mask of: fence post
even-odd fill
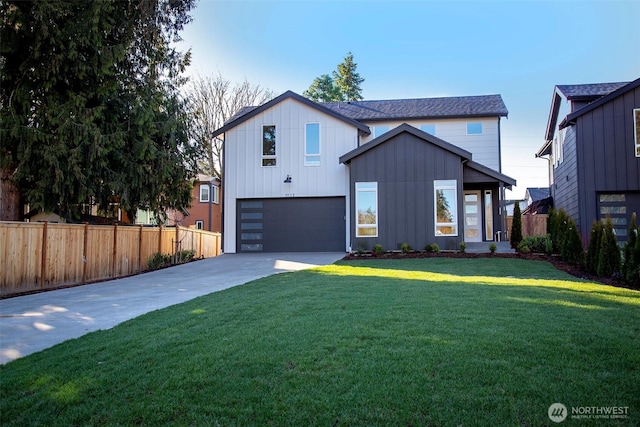
[[[81,283],[84,284],[86,280],[86,275],[87,257],[88,235],[88,222],[84,222],[84,231],[83,252],[83,265],[82,278]]]
[[[140,225],[139,231],[138,248],[138,268],[137,273],[140,273],[142,270],[142,251],[143,231],[143,225]]]
[[[46,272],[47,248],[47,231],[48,221],[45,220],[43,223],[43,238],[42,242],[41,261],[41,271],[40,284],[40,288],[43,289],[44,285],[45,278]]]
[[[112,275],[114,278],[117,277],[116,272],[116,268],[117,248],[117,224],[114,224],[113,246],[113,250],[112,269]]]
[[[159,229],[158,247],[158,253],[161,253],[162,249],[162,225],[160,225],[158,231]]]

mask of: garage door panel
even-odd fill
[[[241,252],[252,251],[277,252],[326,251],[344,251],[346,235],[345,226],[345,197],[332,197],[330,198],[298,198],[276,199],[244,200],[238,201],[238,246]]]

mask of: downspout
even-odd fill
[[[226,153],[226,133],[223,133],[222,145],[222,149],[221,180],[219,189],[220,193],[219,198],[220,196],[221,212],[221,253],[224,253],[225,243],[225,232],[224,234],[225,226],[225,201],[224,197],[225,187],[225,179],[226,169],[225,165]]]
[[[208,183],[209,185],[209,193],[210,195],[209,199],[208,214],[208,231],[212,232],[212,213],[213,193],[213,184],[214,180],[212,180]]]

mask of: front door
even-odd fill
[[[464,240],[467,242],[482,242],[481,197],[481,191],[464,191]]]

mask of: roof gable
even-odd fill
[[[494,170],[479,163],[470,160],[464,164],[465,168],[469,168],[489,177],[505,184],[508,189],[509,189],[516,184],[516,180],[512,178]]]
[[[568,115],[567,116],[560,125],[560,128],[564,128],[574,123],[577,118],[585,114],[630,91],[640,87],[640,78],[632,82],[625,85],[602,97],[579,110]]]
[[[246,107],[242,109],[220,128],[213,132],[212,137],[215,137],[241,124],[287,99],[293,99],[309,107],[313,108],[355,127],[361,132],[365,134],[371,134],[368,126],[330,109],[325,108],[323,104],[314,102],[291,91],[287,91],[279,96],[257,107]],[[244,114],[239,113],[244,112]]]
[[[499,117],[508,115],[508,111],[500,95],[485,95],[481,96],[449,97],[389,100],[379,100],[323,103],[325,107],[355,120],[387,120],[392,119],[399,120],[425,118],[452,118],[475,117]]]
[[[427,142],[459,156],[466,160],[470,160],[472,156],[469,152],[427,133],[420,130],[404,122],[403,124],[391,130],[363,145],[345,154],[339,158],[339,163],[348,163],[354,158],[388,141],[401,133],[406,132],[411,134]]]

